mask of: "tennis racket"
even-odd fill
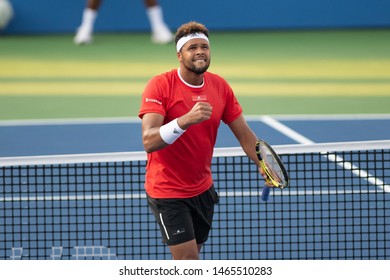
[[[270,185],[278,188],[282,189],[288,186],[289,180],[288,174],[280,158],[269,144],[263,140],[258,140],[256,143],[256,152],[261,166],[267,177],[265,186],[263,188],[261,198],[264,202],[268,200],[271,188]]]

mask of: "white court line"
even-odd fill
[[[390,120],[390,114],[305,114],[301,115],[272,115],[272,118],[281,121],[312,121],[310,120],[318,121],[323,120],[327,121],[354,120]],[[258,120],[260,116],[251,115],[247,116],[247,120]]]
[[[112,124],[135,123],[139,123],[142,121],[136,117],[110,117],[108,118],[75,118],[53,119],[40,119],[18,120],[0,120],[0,127],[13,126],[40,126],[61,125],[77,125],[100,124]]]
[[[105,200],[132,199],[145,199],[147,196],[143,193],[136,194],[132,194],[120,195],[115,194],[101,195],[79,195],[45,196],[34,196],[12,197],[0,197],[0,202],[7,202],[40,201],[63,201],[96,200]],[[293,195],[322,195],[337,194],[341,193],[336,190],[323,191],[323,190],[314,191],[310,190],[300,191],[292,191],[291,189],[289,193],[278,192],[274,193],[274,196]],[[220,197],[259,197],[258,193],[251,191],[234,191],[224,192],[222,191],[218,193]],[[375,193],[378,191],[370,190],[363,190],[358,193]],[[351,190],[348,190],[343,192],[346,194],[352,194],[355,193]]]
[[[71,195],[51,196],[47,195],[47,196],[42,195],[40,196],[30,196],[10,197],[0,197],[0,202],[6,202],[13,201],[11,202],[32,201],[64,201],[87,200],[105,200],[116,199],[114,200],[123,199],[142,199],[146,198],[146,194],[138,193],[140,194],[127,194],[123,195],[113,194],[108,194],[100,195],[102,194],[94,195]]]
[[[365,171],[361,169],[357,166],[352,164],[351,162],[345,161],[342,157],[329,154],[327,157],[330,161],[335,162],[339,166],[346,170],[350,170],[356,176],[366,180],[371,184],[386,192],[390,192],[390,185],[385,184],[385,182]],[[304,144],[314,144],[315,142],[295,131],[271,117],[267,116],[264,116],[259,119],[266,124],[290,138],[299,143]]]
[[[110,124],[133,123],[140,123],[141,121],[138,117],[134,116],[135,117],[113,117],[91,118],[67,118],[45,119],[4,120],[0,120],[0,127],[4,126],[33,126],[56,125],[76,125],[99,124]],[[280,120],[302,121],[309,120],[348,120],[390,120],[390,114],[337,114],[333,115],[315,114],[310,114],[306,115],[272,115],[273,119]],[[263,116],[247,115],[245,117],[247,121],[256,121]]]
[[[297,142],[301,144],[315,144],[315,142],[295,131],[271,117],[267,116],[264,116],[260,118],[261,121],[278,131]]]

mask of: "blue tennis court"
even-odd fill
[[[139,120],[135,118],[105,119],[55,120],[0,121],[0,157],[25,156],[65,154],[95,153],[139,151],[143,150],[141,139],[141,125]],[[316,143],[351,141],[384,140],[390,139],[390,115],[344,115],[336,116],[331,115],[327,116],[319,116],[265,117],[247,116],[248,123],[257,135],[274,145],[301,143],[284,129],[277,129],[270,125],[270,119],[274,120]],[[237,147],[238,143],[226,125],[221,124],[220,130],[216,147]]]
[[[246,119],[257,135],[280,147],[282,158],[290,172],[291,186],[283,191],[273,189],[269,203],[261,202],[259,193],[263,184],[254,165],[237,149],[221,149],[217,151],[212,166],[216,184],[220,197],[211,235],[202,252],[202,259],[388,259],[390,255],[390,204],[390,150],[372,147],[362,149],[350,147],[352,141],[369,141],[375,143],[390,139],[390,115],[345,116],[277,116],[250,116]],[[157,227],[146,206],[143,186],[145,162],[142,151],[140,121],[135,119],[68,120],[66,121],[7,121],[0,124],[1,157],[76,154],[71,161],[79,154],[115,152],[109,160],[100,153],[97,160],[85,154],[83,163],[68,163],[32,164],[0,169],[0,183],[5,185],[1,194],[0,259],[169,259],[170,255],[166,247],[162,245]],[[225,125],[221,125],[217,148],[237,147],[237,143]],[[314,151],[314,143],[345,142],[344,147],[336,152],[325,153],[321,150]],[[312,145],[310,150],[302,152],[297,144]],[[333,146],[336,150],[344,144]]]

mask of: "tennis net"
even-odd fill
[[[264,182],[260,177],[256,167],[244,154],[240,148],[215,149],[212,167],[216,188],[220,196],[210,236],[201,253],[203,259],[390,259],[390,141],[360,142],[275,146],[289,172],[291,185],[283,190],[273,189],[268,202],[261,201],[260,196]],[[0,259],[171,259],[170,251],[162,244],[158,227],[148,208],[143,187],[146,158],[145,152],[32,157],[0,158]]]

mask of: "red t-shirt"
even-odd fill
[[[196,103],[200,101],[210,103],[213,109],[209,120],[190,126],[185,133],[172,144],[160,150],[148,154],[148,160],[146,169],[145,190],[152,198],[189,198],[200,194],[208,189],[212,183],[212,177],[210,168],[214,146],[216,141],[217,133],[221,120],[228,125],[242,114],[242,110],[231,88],[225,80],[219,76],[205,71],[203,85],[199,87],[194,87],[182,81],[176,69],[152,78],[147,85],[143,93],[139,117],[142,118],[145,113],[159,113],[165,117],[164,124],[169,122],[189,112]]]

